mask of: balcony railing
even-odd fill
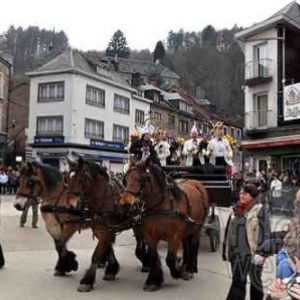
[[[257,59],[259,60],[255,60],[247,62],[245,68],[245,80],[247,80],[259,78],[268,78],[272,77],[273,73],[273,68],[272,70],[273,62],[271,59]]]
[[[245,129],[247,130],[262,129],[276,126],[277,125],[272,123],[274,123],[274,112],[271,110],[254,110],[256,111],[251,111],[246,113],[245,116]]]

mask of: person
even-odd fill
[[[213,127],[213,137],[209,142],[207,148],[207,153],[210,157],[210,161],[213,165],[218,166],[223,166],[227,167],[228,166],[233,167],[232,156],[233,158],[233,152],[231,147],[228,141],[224,138],[223,137],[223,122],[216,122]]]
[[[230,262],[232,273],[232,281],[226,300],[242,300],[246,299],[246,295],[247,275],[250,274],[250,300],[263,300],[263,290],[261,278],[264,260],[254,264],[254,258],[259,247],[265,240],[270,238],[270,221],[269,214],[265,205],[261,204],[257,198],[259,194],[256,186],[252,183],[248,183],[241,189],[239,199],[228,219],[225,231],[222,258]],[[225,251],[228,246],[228,252]]]
[[[32,210],[32,228],[38,228],[38,224],[37,226],[38,220],[38,205],[39,205],[36,199],[28,199],[27,203],[24,210],[21,215],[20,222],[20,227],[24,227],[26,223],[29,209],[31,206]]]
[[[159,136],[158,139],[159,139],[157,143],[154,147],[155,150],[160,161],[161,166],[166,166],[167,162],[167,157],[171,156],[170,155],[170,146],[168,142],[167,141],[166,132],[162,132]]]
[[[5,262],[2,246],[0,242],[0,244],[0,268],[3,268],[4,264],[5,266]],[[0,206],[1,204],[1,198],[0,200]],[[1,205],[0,207],[1,208]],[[1,210],[0,211],[1,213]]]
[[[0,172],[0,192],[1,194],[5,194],[6,192],[8,180],[8,177],[4,169],[3,168]]]
[[[185,156],[185,166],[192,166],[199,165],[200,163],[198,155],[198,151],[199,143],[200,143],[202,139],[199,139],[199,131],[195,123],[191,129],[190,134],[191,138],[185,141],[183,146],[182,155]]]

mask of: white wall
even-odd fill
[[[271,69],[272,81],[266,84],[255,85],[251,87],[245,87],[245,113],[254,111],[254,99],[256,94],[264,93],[267,92],[269,101],[268,105],[268,109],[272,111],[272,114],[269,115],[271,119],[269,120],[268,125],[270,127],[277,127],[277,76],[278,72],[277,63],[277,55],[278,57],[277,48],[277,29],[272,29],[260,34],[249,38],[244,47],[245,51],[245,63],[253,61],[254,57],[254,53],[253,51],[255,46],[263,43],[267,43],[267,58],[272,60]],[[248,129],[250,124],[245,124],[245,127]]]
[[[30,112],[29,133],[28,142],[32,143],[36,134],[36,122],[37,116],[58,115],[63,115],[64,119],[64,129],[65,143],[90,144],[90,139],[84,137],[85,122],[85,118],[99,120],[104,122],[104,140],[112,141],[113,135],[113,124],[129,127],[129,133],[134,132],[135,120],[135,110],[138,109],[146,113],[150,111],[150,103],[138,97],[132,97],[132,92],[103,82],[76,74],[60,74],[56,75],[42,76],[31,78],[30,99]],[[65,81],[65,97],[64,101],[56,102],[38,103],[38,84],[53,81]],[[86,104],[86,87],[88,84],[97,88],[105,90],[105,108],[95,106]],[[125,114],[113,111],[115,93],[128,98],[130,102],[130,114]]]
[[[72,95],[72,86],[73,88],[72,75],[70,74],[61,74],[59,75],[47,75],[36,77],[31,78],[30,85],[30,92],[29,115],[28,142],[29,143],[33,143],[34,139],[34,136],[36,136],[37,122],[37,117],[45,116],[49,116],[62,115],[64,120],[63,127],[63,134],[65,137],[65,142],[71,142],[71,121],[72,117],[71,110],[72,101],[71,103]],[[64,81],[64,101],[48,102],[38,102],[38,87],[39,83],[57,82],[55,81]]]

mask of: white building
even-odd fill
[[[124,161],[128,156],[125,146],[129,139],[129,135],[134,129],[136,111],[146,113],[150,111],[150,101],[136,96],[136,91],[115,72],[106,69],[100,65],[92,65],[77,51],[69,49],[43,66],[28,74],[31,78],[30,91],[30,99],[28,143],[32,148],[32,158],[52,165],[64,170],[65,156],[79,155],[100,162],[113,171],[122,171]]]
[[[244,133],[246,138],[243,142],[243,148],[252,168],[258,170],[266,170],[273,167],[278,171],[288,170],[294,174],[300,175],[300,79],[300,5],[294,0],[267,19],[241,31],[235,35],[245,53],[245,81],[244,85],[245,97],[245,126]]]

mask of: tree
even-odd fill
[[[154,57],[153,59],[155,63],[158,59],[161,63],[164,63],[165,58],[166,54],[166,53],[163,43],[160,41],[158,41],[155,48],[154,53]]]
[[[106,55],[109,56],[113,57],[116,55],[119,57],[124,58],[128,58],[130,55],[130,49],[127,45],[127,43],[126,38],[121,30],[117,30],[114,34],[106,50]]]
[[[209,44],[216,45],[217,36],[216,31],[212,25],[209,25],[205,27],[202,32],[202,39],[203,43]]]

